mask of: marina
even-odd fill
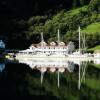
[[[79,30],[81,30],[79,26],[78,30],[79,38],[78,46],[79,46],[77,51],[75,50],[75,46],[73,42],[71,41],[68,43],[67,43],[60,41],[60,35],[59,30],[58,28],[58,33],[57,35],[58,39],[55,43],[54,41],[49,44],[44,41],[43,33],[41,33],[41,42],[37,44],[33,45],[35,44],[30,45],[30,47],[28,49],[24,50],[18,51],[18,53],[7,53],[10,55],[14,56],[14,57],[19,59],[20,58],[34,58],[32,59],[37,58],[70,58],[68,59],[73,58],[81,58],[79,59],[83,58],[82,59],[86,58],[87,59],[100,58],[100,52],[96,53],[98,52],[91,54],[92,53],[87,53],[86,51],[85,40],[86,42],[85,38],[85,34],[84,36],[81,36],[81,31]]]
[[[0,100],[31,100],[90,100],[100,100],[100,0],[0,0],[0,13],[1,11],[0,20]]]
[[[75,47],[74,46],[73,42],[70,42],[67,44],[61,41],[60,40],[59,29],[58,32],[58,40],[59,41],[55,42],[54,41],[49,44],[48,44],[44,41],[43,34],[42,32],[41,35],[41,42],[39,44],[35,45],[32,45],[29,47],[30,48],[22,51],[18,51],[20,52],[16,54],[16,57],[34,57],[32,58],[37,57],[63,57],[68,56],[66,55],[70,52],[73,52]]]

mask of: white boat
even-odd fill
[[[91,57],[91,54],[85,53],[81,54],[83,53],[77,52],[75,52],[71,54],[68,54],[68,57],[75,58],[82,58]]]
[[[40,43],[36,45],[32,44],[29,48],[29,49],[24,50],[20,51],[15,55],[17,59],[18,58],[22,58],[25,57],[30,58],[34,58],[49,57],[67,57],[65,56],[69,53],[67,52],[71,52],[74,51],[74,46],[73,42],[70,42],[67,44],[61,41],[60,42],[59,29],[58,32],[58,41],[56,42],[52,42],[49,44],[48,44],[44,41],[43,34],[42,32],[41,35],[41,42]]]
[[[61,41],[60,40],[59,29],[58,32],[58,41],[56,42],[52,42],[49,44],[48,44],[44,41],[43,34],[42,32],[41,35],[41,41],[40,43],[36,45],[36,44],[34,45],[33,43],[29,48],[29,49],[24,50],[20,51],[15,55],[17,59],[18,58],[24,58],[22,57],[27,58],[41,58],[45,57],[49,58],[53,57],[51,58],[66,58],[64,57],[71,58],[85,58],[89,57],[89,58],[93,56],[89,53],[83,53],[81,47],[81,39],[80,26],[79,28],[79,50],[76,52],[72,52],[75,50],[75,46],[74,46],[73,42],[70,42],[67,44]],[[85,35],[81,38],[83,39],[82,43],[83,42],[82,44],[85,48]]]

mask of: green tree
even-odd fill
[[[100,6],[100,0],[91,0],[89,4],[89,11],[95,11],[99,12]]]

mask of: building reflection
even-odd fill
[[[0,72],[2,72],[5,68],[5,63],[0,63]]]
[[[94,59],[94,64],[100,64],[100,59]]]
[[[78,78],[77,76],[78,82],[78,89],[80,89],[82,82],[85,82],[85,75],[88,61],[84,61],[80,60],[82,61],[76,60],[72,60],[74,61],[70,60],[72,61],[64,59],[55,60],[57,59],[52,59],[46,60],[48,59],[43,60],[39,59],[41,60],[37,59],[39,60],[31,60],[33,59],[29,60],[27,59],[23,59],[18,61],[20,62],[18,63],[24,63],[28,65],[33,69],[35,69],[39,70],[41,74],[41,78],[40,81],[41,79],[41,84],[43,83],[44,73],[48,71],[52,73],[56,72],[57,74],[57,84],[59,88],[60,84],[60,80],[59,76],[60,78],[60,73],[63,73],[67,71],[67,72],[72,73],[74,71],[76,64],[78,67],[77,71],[78,69]]]
[[[72,72],[74,71],[75,66],[73,62],[68,61],[60,59],[58,60],[51,59],[47,60],[48,59],[43,60],[45,59],[41,60],[42,59],[38,60],[40,59],[37,60],[33,60],[23,59],[18,61],[20,62],[18,63],[24,63],[28,65],[33,69],[36,69],[40,71],[41,75],[41,85],[43,82],[44,73],[48,71],[52,73],[57,72],[57,83],[59,88],[59,83],[60,85],[59,81],[59,77],[60,73],[64,73],[65,71]]]
[[[74,59],[70,58],[72,59],[68,59],[56,58],[58,59],[54,58],[55,59],[51,58],[53,59],[49,58],[51,59],[42,58],[38,59],[34,59],[24,58],[26,59],[22,58],[24,59],[17,59],[18,61],[18,63],[22,63],[27,65],[32,69],[34,70],[35,69],[39,71],[41,75],[40,76],[40,81],[42,85],[45,73],[49,71],[51,73],[57,73],[57,84],[59,88],[60,84],[60,74],[65,72],[66,74],[66,72],[73,73],[76,69],[78,73],[77,79],[78,81],[78,89],[80,89],[82,83],[85,83],[86,75],[86,70],[88,66],[88,63],[92,63],[91,62],[95,64],[100,64],[100,59],[84,59],[86,58],[82,59],[78,59],[72,58]],[[4,67],[0,67],[2,68],[1,71],[2,71]]]
[[[68,72],[73,72],[74,68],[74,63],[73,62],[60,59],[61,60],[50,60],[52,59],[48,60],[47,59],[43,60],[33,60],[23,59],[18,61],[20,62],[18,63],[24,63],[28,65],[33,69],[35,68],[36,69],[40,70],[40,72],[44,72],[48,70],[51,72],[56,72],[58,70],[60,72],[64,72],[66,70],[70,71]]]

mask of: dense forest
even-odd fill
[[[43,32],[45,41],[49,42],[52,41],[56,41],[57,37],[57,29],[60,29],[61,40],[66,42],[70,41],[74,41],[76,43],[78,42],[78,38],[77,40],[78,34],[77,32],[78,26],[81,26],[81,31],[86,34],[86,39],[87,47],[90,48],[95,46],[96,45],[100,45],[100,0],[19,0],[0,0],[0,13],[1,11],[0,18],[0,39],[4,40],[6,44],[6,48],[21,49],[27,48],[31,43],[36,43],[40,42],[40,33]]]

